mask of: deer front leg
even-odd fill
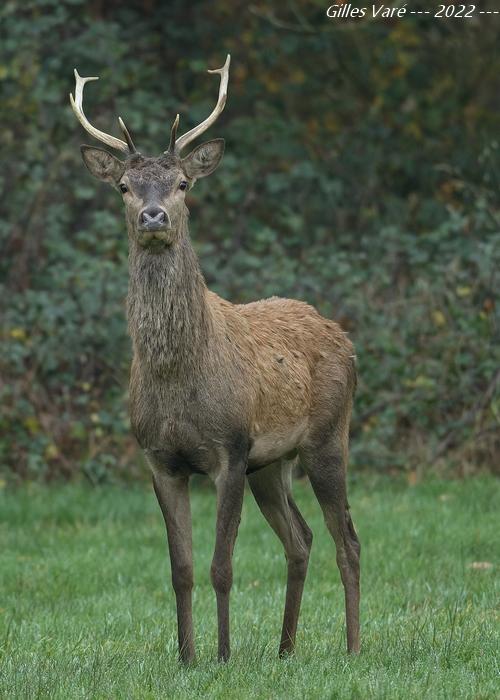
[[[153,476],[154,489],[166,524],[171,565],[172,582],[176,598],[178,629],[179,659],[186,663],[193,661],[195,657],[193,630],[192,609],[193,570],[192,557],[192,534],[191,517],[187,477],[172,477],[162,472],[156,472]]]
[[[225,661],[229,659],[230,653],[229,606],[229,600],[232,583],[232,555],[240,520],[245,484],[245,464],[239,464],[237,468],[225,470],[215,480],[217,492],[217,514],[215,550],[211,567],[211,577],[217,600],[218,632],[218,661]]]

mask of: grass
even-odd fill
[[[284,559],[280,545],[247,493],[235,554],[232,602],[232,658],[228,664],[217,664],[215,601],[209,578],[214,528],[214,494],[200,487],[193,492],[195,575],[194,607],[198,660],[192,668],[183,668],[176,661],[176,629],[163,522],[151,490],[139,486],[91,488],[77,485],[42,487],[29,486],[0,492],[0,698],[238,698],[493,698],[499,696],[498,666],[494,665],[498,642],[495,614],[495,576],[498,565],[498,482],[488,477],[459,482],[431,482],[411,487],[400,482],[362,477],[351,488],[350,501],[362,543],[362,654],[353,659],[344,652],[343,597],[331,542],[308,484],[295,484],[297,502],[316,535],[302,608],[296,656],[280,661],[277,656],[285,582]]]

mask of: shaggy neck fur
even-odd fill
[[[137,245],[131,236],[129,258],[129,287],[127,299],[127,311],[129,330],[132,340],[134,355],[138,356],[141,364],[153,372],[170,373],[192,373],[201,364],[203,355],[208,347],[213,330],[213,323],[206,297],[207,290],[196,255],[190,242],[187,224],[187,214],[182,221],[178,240],[167,249],[157,254],[151,253]]]

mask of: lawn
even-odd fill
[[[344,652],[343,597],[332,545],[308,483],[295,483],[296,499],[315,536],[300,621],[296,655],[280,662],[277,657],[285,581],[285,566],[281,546],[247,493],[235,554],[232,605],[232,658],[226,665],[216,662],[216,614],[209,573],[214,536],[214,493],[199,483],[193,491],[195,574],[194,608],[198,661],[193,667],[183,668],[176,661],[176,627],[163,522],[151,489],[141,486],[88,487],[76,485],[6,489],[0,492],[0,698],[238,698],[492,698],[500,696],[498,669],[498,620],[495,616],[495,580],[498,569],[499,482],[487,477],[460,482],[431,482],[409,487],[404,481],[358,475],[349,495],[362,546],[362,653],[353,659]]]

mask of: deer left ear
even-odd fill
[[[218,166],[224,153],[225,143],[224,139],[214,139],[198,146],[188,155],[181,160],[181,166],[188,177],[193,180],[211,174]]]

